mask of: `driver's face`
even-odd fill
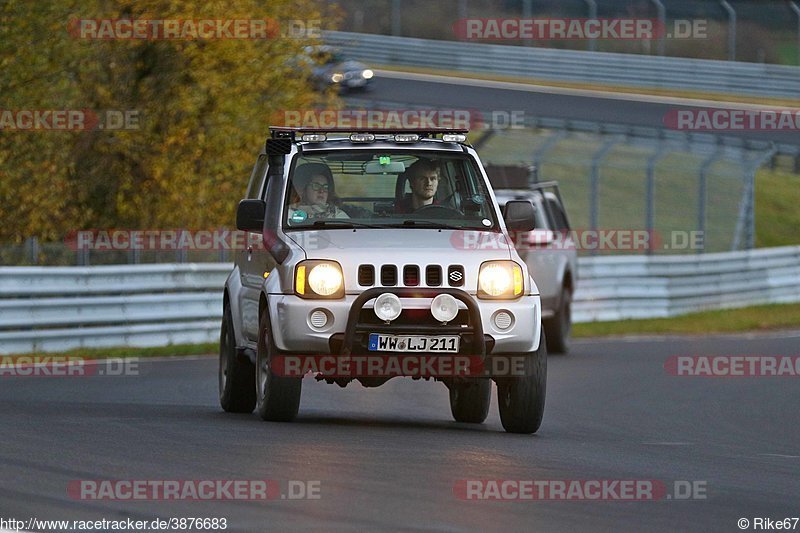
[[[438,188],[439,174],[436,170],[422,172],[411,179],[410,184],[412,192],[415,196],[422,200],[432,200]]]

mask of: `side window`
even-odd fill
[[[563,231],[564,230],[569,230],[569,225],[562,207],[559,202],[552,198],[547,198],[549,210],[552,216],[555,230]]]
[[[535,220],[535,229],[543,229],[548,228],[552,225],[546,222],[547,218],[546,212],[542,209],[540,207],[539,203],[535,201],[530,201],[534,208]]]
[[[268,164],[268,159],[266,155],[262,154],[259,157],[253,169],[250,179],[245,197],[248,199],[256,199],[260,198],[261,187]]]

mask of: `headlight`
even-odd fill
[[[333,73],[330,78],[333,83],[337,83],[341,82],[344,78],[344,75],[341,73]]]
[[[482,264],[480,270],[478,280],[478,297],[485,299],[505,299],[516,298],[522,295],[524,287],[521,267],[516,263],[512,261],[490,261]]]
[[[370,79],[374,76],[374,72],[373,71],[369,69],[364,69],[366,70],[362,71],[362,77],[365,79]]]
[[[304,261],[297,266],[295,277],[295,293],[304,298],[340,298],[344,296],[344,283],[342,271],[340,266],[337,262],[312,260],[313,261]]]

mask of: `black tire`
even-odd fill
[[[549,353],[565,354],[569,352],[569,348],[571,333],[571,308],[572,296],[571,291],[565,288],[562,293],[560,300],[559,308],[554,316],[544,322],[544,326],[547,339],[547,348]]]
[[[498,404],[502,426],[507,432],[529,434],[535,433],[539,429],[543,417],[546,391],[547,367],[547,351],[543,329],[538,351],[525,355],[523,376],[497,378]]]
[[[219,365],[218,375],[220,404],[224,411],[235,413],[252,413],[256,403],[256,391],[253,385],[255,377],[255,367],[248,359],[241,359],[237,357],[235,336],[233,328],[232,314],[227,301],[224,306],[224,310],[220,334]]]
[[[278,354],[272,335],[268,312],[266,308],[261,311],[259,318],[259,329],[255,376],[256,404],[256,409],[262,420],[271,421],[288,422],[293,420],[298,414],[302,387],[302,378],[293,378],[277,376],[272,371],[270,364],[271,359]]]
[[[488,415],[491,399],[491,379],[469,378],[463,381],[451,384],[449,388],[449,395],[451,411],[453,417],[457,422],[472,423],[480,424],[484,422]]]

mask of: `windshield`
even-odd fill
[[[500,231],[488,191],[476,164],[469,155],[434,152],[388,151],[372,152],[360,150],[350,152],[342,151],[308,154],[296,157],[291,175],[284,213],[285,229],[361,227],[392,227],[474,229]]]

